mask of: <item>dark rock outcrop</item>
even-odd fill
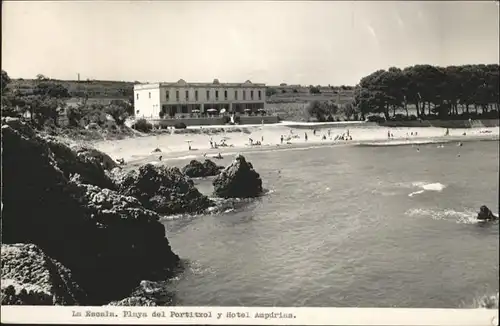
[[[83,156],[92,161],[101,165],[104,170],[109,171],[119,166],[119,164],[108,155],[94,148],[82,145],[74,145],[70,147],[79,156]]]
[[[219,166],[212,161],[207,158],[202,164],[200,161],[194,160],[190,161],[190,163],[183,167],[182,172],[189,177],[193,178],[202,177],[214,176],[219,174],[224,167]]]
[[[254,170],[252,164],[245,159],[242,155],[237,155],[232,164],[225,168],[213,181],[214,191],[217,196],[224,198],[245,198],[256,197],[262,194],[263,190],[262,185],[262,181],[259,174]]]
[[[86,293],[75,283],[69,270],[61,264],[47,256],[36,246],[32,244],[18,244],[8,245],[2,244],[1,249],[2,272],[1,293],[1,305],[77,305],[78,303],[86,300]]]
[[[192,180],[187,177],[177,168],[173,167],[157,166],[150,164],[142,165],[138,170],[129,171],[124,177],[115,177],[120,193],[137,198],[141,203],[145,207],[164,215],[186,213],[197,213],[202,212],[213,204],[212,202],[195,188]]]
[[[480,220],[487,221],[491,221],[498,220],[498,216],[495,216],[492,212],[487,206],[484,205],[480,207],[480,211],[478,212],[477,219]]]
[[[62,171],[66,178],[70,178],[73,174],[79,174],[82,182],[95,185],[104,188],[114,189],[114,185],[111,179],[105,174],[106,168],[112,168],[111,158],[105,154],[96,150],[91,151],[88,147],[76,147],[81,152],[77,152],[71,149],[68,145],[53,137],[45,137],[44,139],[53,155],[58,167]]]
[[[78,182],[88,182],[88,176],[82,177],[74,167],[76,154],[61,143],[55,145],[39,136],[27,125],[19,121],[2,119],[2,161],[3,183],[2,242],[6,244],[25,243],[35,244],[49,257],[59,262],[71,271],[73,280],[88,294],[85,300],[78,303],[97,305],[124,298],[144,279],[167,278],[178,265],[179,259],[171,250],[162,225],[157,214],[146,209],[136,200],[107,189],[102,189],[96,185],[82,184]]]

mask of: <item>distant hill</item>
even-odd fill
[[[95,80],[85,80],[81,81],[71,80],[58,80],[50,79],[64,85],[68,90],[72,98],[69,102],[73,102],[77,98],[84,97],[86,93],[90,100],[97,102],[115,99],[130,99],[133,95],[133,86],[139,82]],[[275,89],[276,93],[266,98],[269,103],[285,103],[308,102],[314,100],[330,100],[336,102],[344,103],[353,98],[353,90],[349,87],[328,87],[324,86],[320,87],[320,94],[310,94],[309,87],[297,85],[277,86],[268,85],[267,89]],[[8,87],[18,89],[25,93],[30,93],[35,87],[37,79],[13,79]]]
[[[129,98],[133,96],[133,86],[136,82],[115,81],[93,80],[86,81],[64,80],[58,80],[50,79],[53,81],[63,84],[68,90],[72,97],[82,97],[88,94],[89,98],[100,98],[104,99],[117,98]],[[8,87],[18,89],[28,94],[34,88],[37,81],[36,79],[12,79]]]

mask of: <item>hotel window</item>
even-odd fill
[[[254,90],[250,91],[250,97],[253,101],[254,95],[254,91],[252,91]]]
[[[234,94],[235,100],[238,100],[238,91],[236,90],[235,89]]]
[[[219,92],[217,89],[215,92],[215,97],[217,101],[219,97]]]
[[[260,89],[258,92],[258,97],[260,101],[262,99],[262,95]]]
[[[246,100],[246,90],[243,90],[243,100]]]
[[[198,90],[195,90],[195,101],[198,101]]]
[[[209,100],[210,98],[210,92],[208,89],[206,92],[206,99]]]
[[[226,101],[228,97],[228,93],[226,89],[224,92],[224,97]]]
[[[166,94],[166,99],[168,102],[169,98],[169,92],[167,89]]]
[[[189,98],[189,92],[187,89],[185,92],[185,97],[187,101]]]
[[[179,101],[180,95],[179,96],[179,92],[177,89],[176,94],[176,100]]]

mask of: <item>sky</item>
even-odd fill
[[[77,72],[84,79],[115,80],[150,82],[168,82],[183,79],[189,82],[209,82],[216,78],[221,82],[242,82],[246,80],[273,85],[281,83],[309,85],[354,85],[363,77],[377,70],[394,66],[402,68],[416,64],[429,64],[442,66],[499,62],[499,5],[494,1],[402,2],[320,1],[140,1],[2,1],[2,68],[13,78],[33,78],[38,74],[57,79],[77,79]]]

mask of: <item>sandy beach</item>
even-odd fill
[[[479,140],[494,140],[499,138],[499,128],[481,128],[449,129],[449,135],[445,136],[446,129],[429,127],[421,128],[391,128],[375,126],[365,126],[359,123],[351,127],[344,124],[340,127],[333,125],[319,128],[312,124],[301,124],[300,128],[295,128],[290,122],[272,125],[216,126],[190,127],[184,130],[170,130],[163,134],[138,137],[112,141],[100,141],[93,144],[96,148],[105,152],[115,159],[122,158],[129,164],[133,165],[157,161],[161,155],[163,161],[171,159],[188,158],[196,159],[211,158],[219,153],[223,155],[229,155],[251,151],[284,150],[322,146],[373,145],[394,145],[417,144]],[[353,140],[335,140],[335,137],[349,132]],[[211,148],[210,140],[219,144],[225,139],[226,147]],[[250,146],[250,138],[254,142],[260,141],[261,145]],[[157,147],[161,152],[152,153]],[[285,138],[281,143],[281,134]],[[388,132],[393,136],[388,139]],[[305,133],[308,138],[306,142]]]

